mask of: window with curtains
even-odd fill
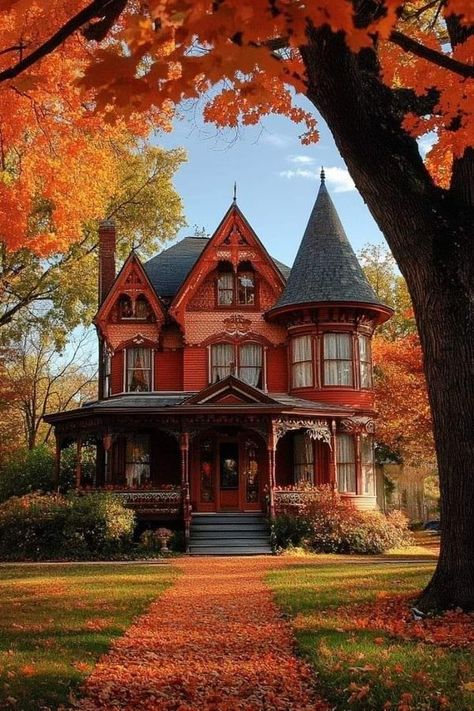
[[[103,364],[104,371],[103,380],[103,397],[106,398],[110,396],[111,390],[111,354],[106,350],[104,355]]]
[[[131,348],[126,350],[126,392],[147,392],[152,390],[152,350],[148,348]]]
[[[150,439],[148,435],[136,435],[132,437],[127,437],[126,444],[126,452],[125,473],[127,486],[130,488],[145,488],[150,485]]]
[[[307,387],[311,387],[313,383],[312,344],[312,340],[310,335],[304,335],[293,338],[291,342],[291,358],[292,388]]]
[[[324,385],[353,386],[352,340],[352,336],[348,333],[325,333],[323,343],[324,373]]]
[[[253,271],[239,271],[237,275],[237,287],[238,303],[241,305],[250,305],[255,303],[255,277]]]
[[[230,271],[225,271],[220,273],[219,272],[217,283],[217,304],[225,306],[232,305],[234,300],[234,274]]]
[[[235,371],[235,359],[234,346],[229,343],[218,343],[211,346],[211,380],[213,383],[223,379]]]
[[[375,483],[374,449],[373,437],[370,435],[364,435],[361,439],[361,453],[362,475],[362,484],[364,493],[372,496],[376,494]]]
[[[369,337],[359,334],[359,348],[360,370],[360,388],[372,388],[372,373],[371,350],[371,342]]]
[[[340,492],[356,493],[356,474],[354,438],[348,434],[338,434],[336,441],[337,477],[338,488]]]
[[[262,372],[263,350],[261,345],[254,343],[245,343],[240,346],[239,351],[239,362],[238,375],[241,380],[255,387],[262,388]]]
[[[294,479],[295,484],[306,483],[314,484],[314,448],[312,439],[305,433],[298,433],[294,435],[293,442]]]

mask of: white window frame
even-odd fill
[[[354,388],[354,351],[352,334],[345,332],[326,332],[323,334],[322,345],[322,382],[324,387],[339,387]],[[329,341],[329,337],[335,337],[341,336],[345,338],[349,344],[349,350],[350,358],[331,358],[326,356],[326,345]],[[333,382],[333,379],[329,377],[330,370],[326,371],[326,364],[335,364],[336,368],[337,382]],[[342,364],[349,364],[348,372],[350,377],[348,383],[340,382],[344,367]]]
[[[146,350],[150,351],[150,368],[151,372],[150,377],[150,390],[144,391],[134,391],[128,390],[128,352],[137,348],[144,348],[139,346],[130,346],[132,347],[123,349],[124,356],[123,371],[123,392],[129,394],[141,394],[145,393],[154,392],[154,375],[155,357],[154,359],[155,350],[150,348],[145,348],[142,350]]]
[[[309,388],[314,388],[314,358],[313,339],[310,334],[303,334],[292,337],[290,343],[291,378],[291,385],[292,389]],[[302,360],[295,360],[295,346],[298,341],[302,341],[303,339],[308,341],[309,347],[309,358]],[[296,384],[296,380],[295,375],[297,371],[297,367],[303,365],[309,368],[310,375],[309,382],[303,385]]]

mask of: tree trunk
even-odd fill
[[[309,78],[308,97],[326,120],[354,181],[386,239],[405,278],[412,298],[424,356],[424,365],[432,414],[440,480],[442,528],[441,553],[435,574],[419,602],[421,609],[444,609],[458,606],[468,610],[474,610],[474,536],[472,530],[474,502],[474,342],[472,306],[473,288],[473,209],[465,197],[473,194],[472,187],[448,191],[435,187],[423,164],[416,143],[400,126],[402,115],[394,93],[380,82],[374,51],[365,50],[356,56],[349,51],[342,36],[323,29],[309,32],[309,42],[301,50]]]

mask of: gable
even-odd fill
[[[116,278],[110,290],[100,307],[93,321],[104,337],[108,340],[108,331],[112,330],[118,334],[115,339],[126,340],[139,333],[148,338],[154,339],[159,328],[165,319],[164,307],[153,289],[137,255],[133,251],[124,264]]]
[[[277,299],[285,286],[285,278],[237,206],[233,204],[227,212],[213,236],[206,243],[172,301],[170,307],[170,313],[180,325],[184,325],[184,314],[188,305],[211,273],[215,271],[220,263],[228,263],[236,271],[238,265],[245,262],[249,262],[254,270],[270,287]]]
[[[260,390],[246,383],[233,375],[229,375],[224,379],[208,386],[185,401],[183,405],[233,404],[276,404],[278,403]]]

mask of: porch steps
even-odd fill
[[[233,555],[237,556],[248,555],[266,555],[271,554],[271,550],[268,525],[262,513],[219,513],[217,514],[193,514],[191,526],[190,551],[191,555],[219,555],[228,556]]]

